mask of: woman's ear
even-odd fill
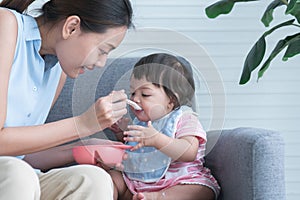
[[[65,20],[62,31],[62,35],[64,39],[66,39],[73,35],[73,34],[78,33],[81,31],[80,28],[80,18],[78,16],[74,15],[73,15],[71,16],[70,16]]]

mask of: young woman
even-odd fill
[[[195,89],[191,68],[187,62],[183,62],[176,57],[168,54],[161,53],[149,55],[143,58],[134,66],[130,81],[130,87],[131,99],[143,109],[139,110],[132,109],[135,116],[133,121],[133,125],[128,126],[126,131],[118,130],[115,123],[111,128],[118,136],[120,133],[124,136],[123,140],[134,147],[128,153],[128,159],[123,161],[124,166],[124,170],[123,174],[113,170],[109,172],[111,175],[115,185],[115,199],[126,199],[169,200],[178,199],[193,200],[197,199],[202,200],[210,200],[217,199],[220,188],[215,178],[211,175],[210,170],[203,166],[204,161],[206,138],[206,134],[201,125],[196,114],[191,108],[193,98]],[[123,124],[121,119],[118,123]]]
[[[93,134],[110,126],[126,113],[126,94],[122,91],[113,91],[110,95],[100,98],[85,112],[81,115],[48,124],[44,123],[50,109],[63,87],[66,76],[75,78],[86,70],[91,70],[95,67],[103,67],[110,51],[117,47],[123,39],[127,30],[131,25],[132,10],[129,0],[51,0],[46,2],[41,9],[41,15],[36,18],[27,15],[23,12],[34,0],[3,0],[0,4],[0,120],[0,191],[2,199],[21,199],[25,200],[42,199],[81,199],[112,199],[113,192],[111,179],[107,173],[99,168],[92,166],[77,166],[52,170],[44,173],[37,169],[46,170],[69,163],[74,161],[71,153],[72,145],[62,146],[57,146],[69,141]]]

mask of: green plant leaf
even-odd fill
[[[257,67],[261,62],[264,56],[266,47],[266,43],[264,35],[259,38],[259,39],[254,45],[248,54],[244,63],[243,71],[241,76],[239,84],[244,84],[248,82],[251,76],[251,72],[257,68]]]
[[[296,18],[299,24],[300,22],[300,0],[290,0],[290,2],[288,4],[287,8],[285,12],[286,14],[290,14],[296,17]]]
[[[217,2],[207,7],[206,7],[205,11],[207,16],[210,18],[215,18],[220,15],[222,14],[226,14],[230,13],[230,12],[233,8],[234,4],[237,2],[243,2],[258,1],[256,0],[221,0]]]
[[[289,20],[287,21],[277,25],[272,28],[264,33],[264,36],[266,36],[270,34],[277,29],[283,27],[283,26],[287,26],[292,25],[295,20],[296,19],[291,19],[293,20]]]
[[[290,43],[288,46],[286,51],[282,59],[283,61],[287,61],[290,58],[300,53],[300,39],[296,40],[295,41]]]
[[[273,50],[268,58],[265,62],[260,69],[258,73],[258,79],[262,77],[264,73],[268,68],[272,60],[286,47],[290,44],[300,39],[300,33],[299,33],[292,35],[285,38],[279,41]]]
[[[266,9],[261,19],[262,23],[266,26],[264,27],[268,27],[273,19],[273,15],[274,9],[280,6],[285,5],[281,0],[274,0],[274,1],[270,3],[268,7]]]
[[[266,44],[265,37],[267,36],[277,29],[282,27],[292,25],[295,20],[293,19],[288,21],[287,21],[275,26],[269,30],[264,33],[254,45],[248,54],[246,58],[244,63],[243,70],[240,80],[239,84],[243,84],[247,83],[250,79],[252,71],[256,69],[258,67],[262,60],[265,54]]]
[[[210,18],[215,18],[221,14],[228,14],[232,9],[234,5],[234,2],[230,0],[223,0],[218,2],[217,2],[209,6],[205,9],[206,15]]]

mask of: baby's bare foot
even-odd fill
[[[147,193],[138,193],[134,195],[132,200],[158,200],[159,198],[158,199],[158,194],[157,192],[153,192],[149,193],[145,192]]]
[[[134,195],[133,196],[132,200],[145,200],[145,197],[143,193],[138,193]]]

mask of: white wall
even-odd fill
[[[204,80],[204,86],[200,87],[200,118],[207,130],[215,126],[210,126],[212,116],[221,122],[225,117],[224,128],[232,128],[244,126],[258,127],[277,130],[281,132],[286,141],[285,161],[287,200],[294,200],[299,199],[300,177],[300,130],[299,126],[300,118],[300,68],[300,56],[293,58],[287,62],[283,62],[279,59],[274,60],[263,78],[257,83],[255,73],[250,83],[243,86],[238,84],[245,56],[253,44],[265,29],[259,20],[266,6],[270,1],[263,1],[239,4],[230,15],[223,16],[213,20],[207,18],[204,13],[204,8],[215,0],[202,1],[198,0],[132,0],[135,14],[134,18],[137,29],[145,27],[153,28],[136,36],[134,30],[130,32],[121,46],[113,55],[128,54],[125,50],[139,48],[144,42],[148,48],[163,48],[191,57],[196,65],[198,61],[205,61],[201,65],[200,79]],[[183,42],[190,39],[197,42],[199,46],[203,46],[215,65],[204,59],[207,53],[200,51],[191,51],[190,45]],[[214,108],[220,111],[216,116],[212,114],[212,98],[217,99],[213,104]],[[268,39],[271,48],[277,40],[274,36]],[[275,17],[281,19],[282,8],[275,11]],[[220,73],[220,77],[216,77],[216,74],[211,74],[214,67]],[[190,38],[185,40],[177,34],[179,33]],[[221,87],[216,88],[220,82],[224,85],[224,92]],[[284,32],[280,31],[277,36],[284,37]],[[162,28],[170,29],[165,33]],[[212,90],[208,87],[215,84]],[[225,107],[225,115],[221,114]],[[181,46],[180,50],[173,47]],[[156,37],[151,36],[151,30],[153,33]]]

